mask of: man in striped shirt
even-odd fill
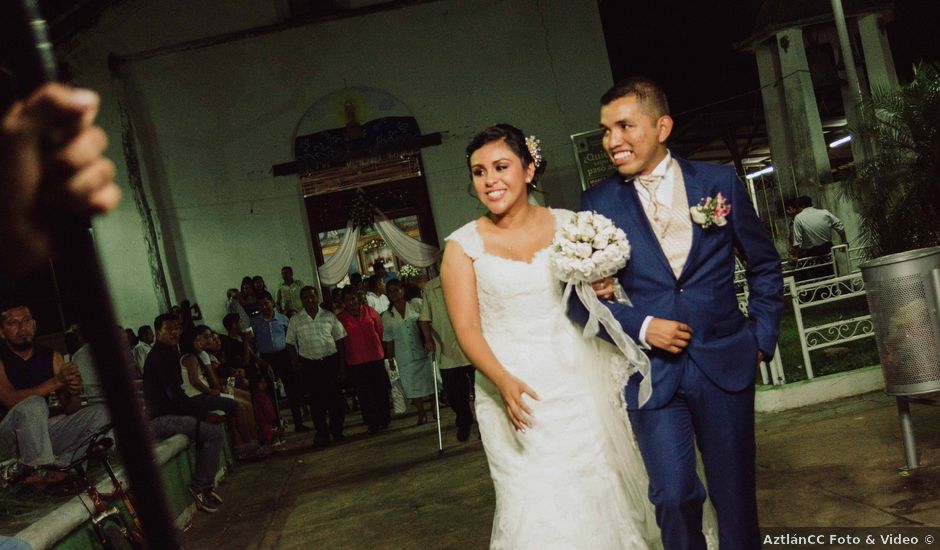
[[[343,342],[347,335],[346,330],[333,313],[319,306],[320,296],[313,286],[305,286],[299,291],[303,309],[291,317],[287,331],[286,340],[294,368],[300,371],[304,390],[308,398],[315,429],[314,445],[320,447],[329,443],[331,437],[334,442],[344,440],[343,429],[345,414],[345,404],[341,393],[340,380],[343,361]]]

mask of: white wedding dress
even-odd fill
[[[513,430],[496,387],[483,375],[476,376],[476,415],[496,494],[496,506],[491,539],[492,549],[625,549],[662,547],[652,508],[647,499],[647,475],[618,395],[622,388],[609,368],[621,358],[616,349],[596,339],[585,339],[567,316],[560,282],[553,277],[549,269],[550,246],[537,252],[530,262],[512,260],[487,253],[474,220],[446,238],[457,243],[474,264],[483,335],[502,365],[534,390],[542,400],[529,402],[534,413],[533,426],[524,433]],[[558,227],[573,213],[565,210],[552,210]]]

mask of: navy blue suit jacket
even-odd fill
[[[762,350],[768,358],[774,353],[779,332],[779,321],[784,302],[780,257],[756,214],[745,188],[732,168],[676,158],[682,171],[689,204],[696,205],[701,199],[722,194],[732,206],[726,226],[704,229],[694,222],[691,250],[680,276],[676,278],[650,225],[632,181],[627,182],[618,174],[583,192],[582,210],[593,210],[609,218],[626,233],[633,249],[629,263],[616,276],[633,305],[606,303],[627,334],[638,341],[641,327],[647,316],[684,322],[693,330],[691,343],[683,353],[675,355],[654,349],[650,353],[653,384],[652,396],[643,409],[659,408],[669,402],[677,388],[686,362],[691,361],[717,386],[731,392],[743,390],[754,382],[757,351]],[[734,287],[735,249],[745,263],[749,288],[748,317],[740,313]],[[584,325],[588,313],[574,295],[568,307],[571,318]],[[636,410],[639,375],[635,375],[626,388],[628,408]],[[602,327],[602,337],[609,339]]]

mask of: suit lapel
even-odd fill
[[[704,190],[700,180],[696,176],[695,172],[692,166],[683,159],[674,157],[678,163],[681,170],[685,186],[688,203],[690,207],[697,205],[701,199],[705,197]],[[694,264],[700,247],[703,234],[703,230],[701,226],[693,221],[692,226],[692,243],[685,263],[679,277],[680,281],[687,277],[690,270]]]
[[[624,213],[626,219],[621,220],[621,227],[632,225],[639,230],[634,233],[645,240],[645,246],[639,249],[647,249],[657,258],[664,269],[674,278],[674,274],[665,255],[639,199],[633,180],[618,184],[618,202],[627,208],[617,210]],[[634,239],[634,235],[627,234],[628,239]],[[633,249],[637,249],[635,242]]]

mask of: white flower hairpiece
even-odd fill
[[[542,154],[540,146],[540,140],[533,135],[531,135],[525,138],[525,142],[528,150],[537,168],[542,164]]]

